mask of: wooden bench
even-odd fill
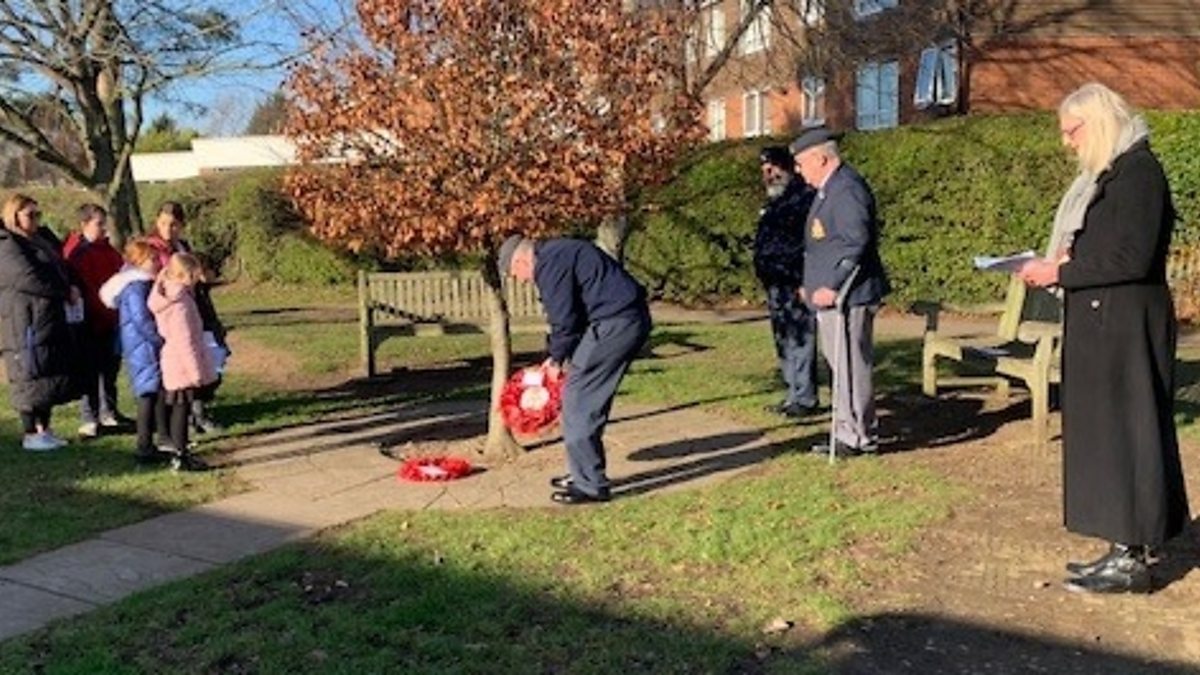
[[[358,276],[358,295],[360,334],[360,349],[363,369],[368,377],[376,375],[375,351],[387,337],[405,335],[439,335],[449,332],[484,330],[490,320],[489,305],[490,290],[479,271],[439,271],[404,273],[369,272],[359,271]],[[546,330],[544,316],[534,283],[505,283],[505,290],[510,318],[514,320],[514,329]]]
[[[1010,281],[1003,310],[994,335],[949,336],[939,332],[940,303],[921,302],[913,304],[912,311],[924,315],[926,320],[922,354],[922,389],[925,396],[936,397],[940,386],[985,384],[996,387],[997,395],[1007,398],[1010,393],[1010,380],[1019,380],[1030,392],[1035,436],[1039,442],[1047,441],[1050,386],[1061,381],[1060,353],[1061,343],[1061,304],[1057,298],[1042,289],[1029,289],[1014,275]],[[943,359],[965,364],[984,375],[939,377],[938,361]]]
[[[1048,440],[1050,387],[1061,382],[1061,303],[1052,295],[1041,289],[1029,289],[1014,275],[1010,281],[1003,310],[994,334],[983,336],[949,336],[938,332],[940,303],[918,302],[910,310],[926,317],[922,355],[922,389],[925,396],[936,397],[940,386],[983,384],[995,386],[998,395],[1008,398],[1010,391],[1010,381],[1021,381],[1030,392],[1032,421],[1037,441],[1043,443]],[[1177,310],[1181,317],[1193,316],[1200,284],[1200,248],[1188,247],[1172,250],[1168,262],[1167,277],[1176,298]],[[938,361],[944,359],[967,365],[982,375],[965,375],[939,376]]]

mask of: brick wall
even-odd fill
[[[1080,85],[1089,81],[1099,81],[1121,93],[1136,107],[1162,109],[1200,108],[1200,39],[1180,39],[1137,37],[1119,38],[1087,37],[1037,41],[1017,40],[996,43],[985,48],[969,67],[969,112],[999,112],[1038,109],[1055,109],[1062,98]]]

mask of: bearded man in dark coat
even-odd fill
[[[1029,285],[1060,287],[1064,292],[1064,325],[1062,398],[1064,455],[1064,521],[1069,531],[1108,540],[1110,548],[1100,559],[1085,563],[1068,563],[1067,590],[1099,593],[1151,591],[1153,585],[1149,563],[1152,549],[1183,532],[1190,519],[1173,416],[1176,326],[1171,295],[1166,282],[1166,262],[1176,215],[1163,169],[1150,149],[1146,124],[1117,93],[1094,82],[1069,95],[1058,109],[1062,141],[1078,155],[1081,172],[1059,205],[1049,258],[1028,263],[1019,274]]]

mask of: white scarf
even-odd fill
[[[1094,174],[1088,171],[1081,171],[1076,177],[1060,202],[1055,216],[1052,234],[1045,254],[1048,259],[1058,259],[1070,248],[1078,231],[1083,228],[1084,218],[1095,194],[1099,174]],[[1139,115],[1133,118],[1123,131],[1119,139],[1113,155],[1114,159],[1127,151],[1136,143],[1148,137],[1148,127],[1144,119]]]

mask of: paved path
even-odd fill
[[[378,451],[382,443],[400,454],[419,443],[422,449],[466,455],[486,428],[485,403],[469,401],[404,407],[388,412],[297,427],[267,435],[247,438],[238,451],[228,456],[229,466],[254,488],[244,494],[106,532],[90,540],[51,551],[0,569],[0,640],[34,630],[53,620],[83,613],[134,593],[275,548],[326,528],[358,519],[384,509],[469,509],[507,507],[566,508],[549,503],[548,478],[563,471],[563,447],[557,441],[535,448],[514,462],[490,466],[461,481],[431,484],[400,483],[396,477],[397,462]],[[692,407],[654,409],[620,406],[606,436],[616,497],[689,488],[725,479],[780,451],[759,431],[742,428]]]

